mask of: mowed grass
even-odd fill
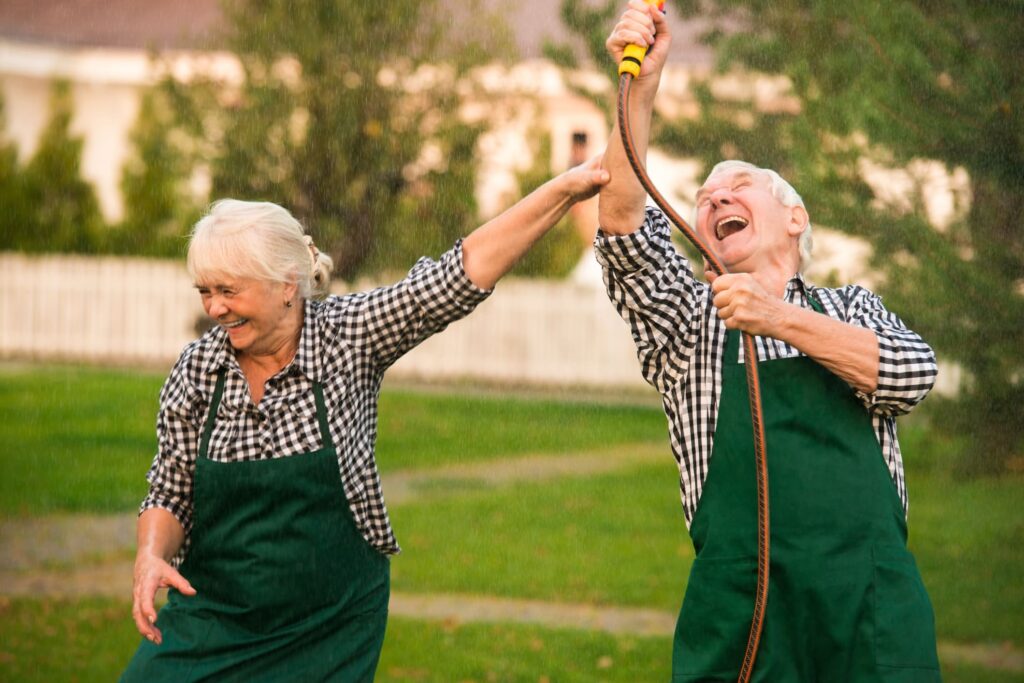
[[[643,638],[514,624],[466,624],[423,621],[392,617],[389,621],[376,681],[380,683],[420,682],[427,683],[488,683],[500,681],[593,683],[598,681],[630,683],[668,681],[671,672],[671,638]],[[18,599],[0,601],[0,680],[24,683],[106,683],[117,680],[140,641],[128,614],[131,606],[125,601],[105,599],[61,600]],[[959,661],[943,661],[945,683],[1008,683],[1024,680],[1021,674],[991,669]]]
[[[669,638],[645,638],[507,624],[456,624],[393,618],[389,621],[376,681],[392,683],[418,681],[444,683],[505,681],[614,682],[663,681],[669,678],[671,645]],[[0,602],[0,680],[27,683],[73,682],[82,683],[107,683],[117,680],[141,640],[128,616],[130,607],[126,602],[105,599],[71,600],[17,600]]]
[[[17,364],[0,367],[0,514],[26,515],[62,512],[113,512],[134,510],[146,492],[145,476],[156,449],[155,426],[159,392],[165,377],[159,373],[63,366],[39,367]],[[459,395],[386,388],[381,395],[377,457],[382,472],[537,453],[563,452],[646,440],[656,442],[665,439],[665,418],[657,407],[506,397],[485,394]]]
[[[665,462],[627,469],[613,474],[557,480],[544,485],[522,484],[496,490],[484,490],[447,498],[433,494],[427,502],[393,506],[390,514],[404,552],[392,561],[393,589],[408,592],[467,593],[563,602],[652,607],[674,612],[679,608],[693,554],[679,500],[676,470],[666,450]]]
[[[584,474],[490,488],[440,480],[424,499],[390,506],[403,554],[393,561],[394,590],[475,594],[563,602],[649,607],[675,612],[681,602],[692,553],[682,516],[674,466],[669,456],[663,416],[656,407],[472,395],[445,395],[386,388],[381,401],[380,459],[396,470],[542,453],[614,451],[614,445],[645,441],[665,446],[665,461],[632,466],[611,474]],[[155,441],[151,433],[162,376],[90,369],[36,368],[0,367],[0,514],[41,514],[56,511],[130,511],[138,504]],[[910,542],[935,605],[940,640],[1024,648],[1024,517],[1020,513],[1023,478],[964,480],[951,475],[951,448],[933,435],[922,422],[909,421],[901,428],[911,499]],[[394,619],[390,628],[378,680],[666,680],[671,642],[510,625],[441,624]],[[0,602],[0,680],[114,680],[138,642],[125,605],[119,601],[17,600]],[[949,661],[946,681],[1022,681],[1019,675]]]
[[[684,527],[672,464],[665,467],[649,465],[610,475],[554,481],[543,486],[521,485],[497,491],[479,492],[394,507],[391,512],[404,553],[392,562],[395,589],[413,592],[465,592],[558,601],[679,609],[693,552]],[[934,604],[939,638],[969,642],[1010,642],[1024,648],[1024,582],[1019,579],[1024,563],[1024,520],[1019,512],[1024,483],[1020,478],[963,482],[937,472],[918,476],[911,470],[908,475],[913,486],[910,543]]]

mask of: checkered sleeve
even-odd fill
[[[848,302],[846,317],[849,322],[868,328],[876,334],[879,346],[879,372],[877,389],[871,394],[859,393],[859,397],[872,412],[887,416],[906,414],[925,398],[934,384],[937,376],[937,365],[933,350],[915,333],[907,328],[900,318],[886,309],[878,296],[861,287],[849,286],[843,292],[843,299]]]
[[[462,243],[460,239],[453,248],[436,260],[424,257],[416,263],[405,278],[396,284],[356,295],[335,322],[352,345],[364,348],[380,370],[386,369],[407,352],[427,338],[467,315],[492,292],[475,286],[467,276],[463,266]]]
[[[693,329],[695,304],[704,285],[696,280],[688,260],[676,251],[671,242],[669,223],[660,210],[648,206],[643,225],[633,233],[619,236],[607,235],[600,230],[595,240],[595,255],[602,268],[607,294],[621,316],[630,327],[645,379],[662,392],[679,383],[687,373],[697,337]]]
[[[173,514],[188,534],[191,528],[193,479],[200,433],[207,403],[187,380],[185,369],[185,355],[171,371],[161,391],[157,421],[158,450],[147,475],[149,490],[140,507],[139,513],[151,508],[164,508]]]

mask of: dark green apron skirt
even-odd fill
[[[372,681],[384,638],[389,594],[389,560],[366,542],[354,523],[344,494],[320,384],[314,386],[323,449],[284,458],[228,463],[208,459],[208,445],[226,376],[220,373],[196,464],[194,484],[194,520],[189,551],[180,569],[198,593],[190,598],[170,588],[167,604],[159,611],[157,623],[164,637],[160,646],[144,639],[123,676],[122,682],[271,681]]]
[[[940,681],[932,606],[906,543],[907,531],[903,509],[868,414],[846,383],[810,358],[798,357],[759,363],[768,454],[771,535],[769,593],[764,627],[752,680],[778,682]],[[677,626],[673,654],[673,681],[736,681],[750,629],[757,575],[757,527],[755,461],[745,371],[738,361],[739,332],[729,331],[723,359],[722,388],[713,451],[708,473],[690,531],[696,553]]]

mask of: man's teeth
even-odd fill
[[[241,319],[228,323],[222,323],[222,326],[226,328],[234,328],[239,326],[249,321],[247,319]]]
[[[720,220],[716,223],[715,230],[716,237],[721,240],[728,236],[744,229],[749,223],[747,219],[737,216],[730,216]]]

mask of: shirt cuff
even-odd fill
[[[621,273],[631,273],[661,267],[667,256],[666,249],[675,252],[671,242],[668,222],[660,210],[649,205],[646,209],[644,222],[632,233],[624,235],[613,235],[605,233],[599,228],[594,241],[595,257],[603,269],[617,271]]]
[[[442,288],[453,305],[467,313],[470,312],[493,292],[493,288],[485,290],[478,287],[470,280],[465,271],[463,260],[463,239],[458,239],[453,248],[441,256],[441,274],[444,286]]]
[[[148,496],[141,504],[138,513],[140,515],[147,510],[156,508],[165,510],[173,515],[181,525],[187,536],[190,532],[191,526],[191,513],[181,505],[167,500],[157,498],[153,496]]]

